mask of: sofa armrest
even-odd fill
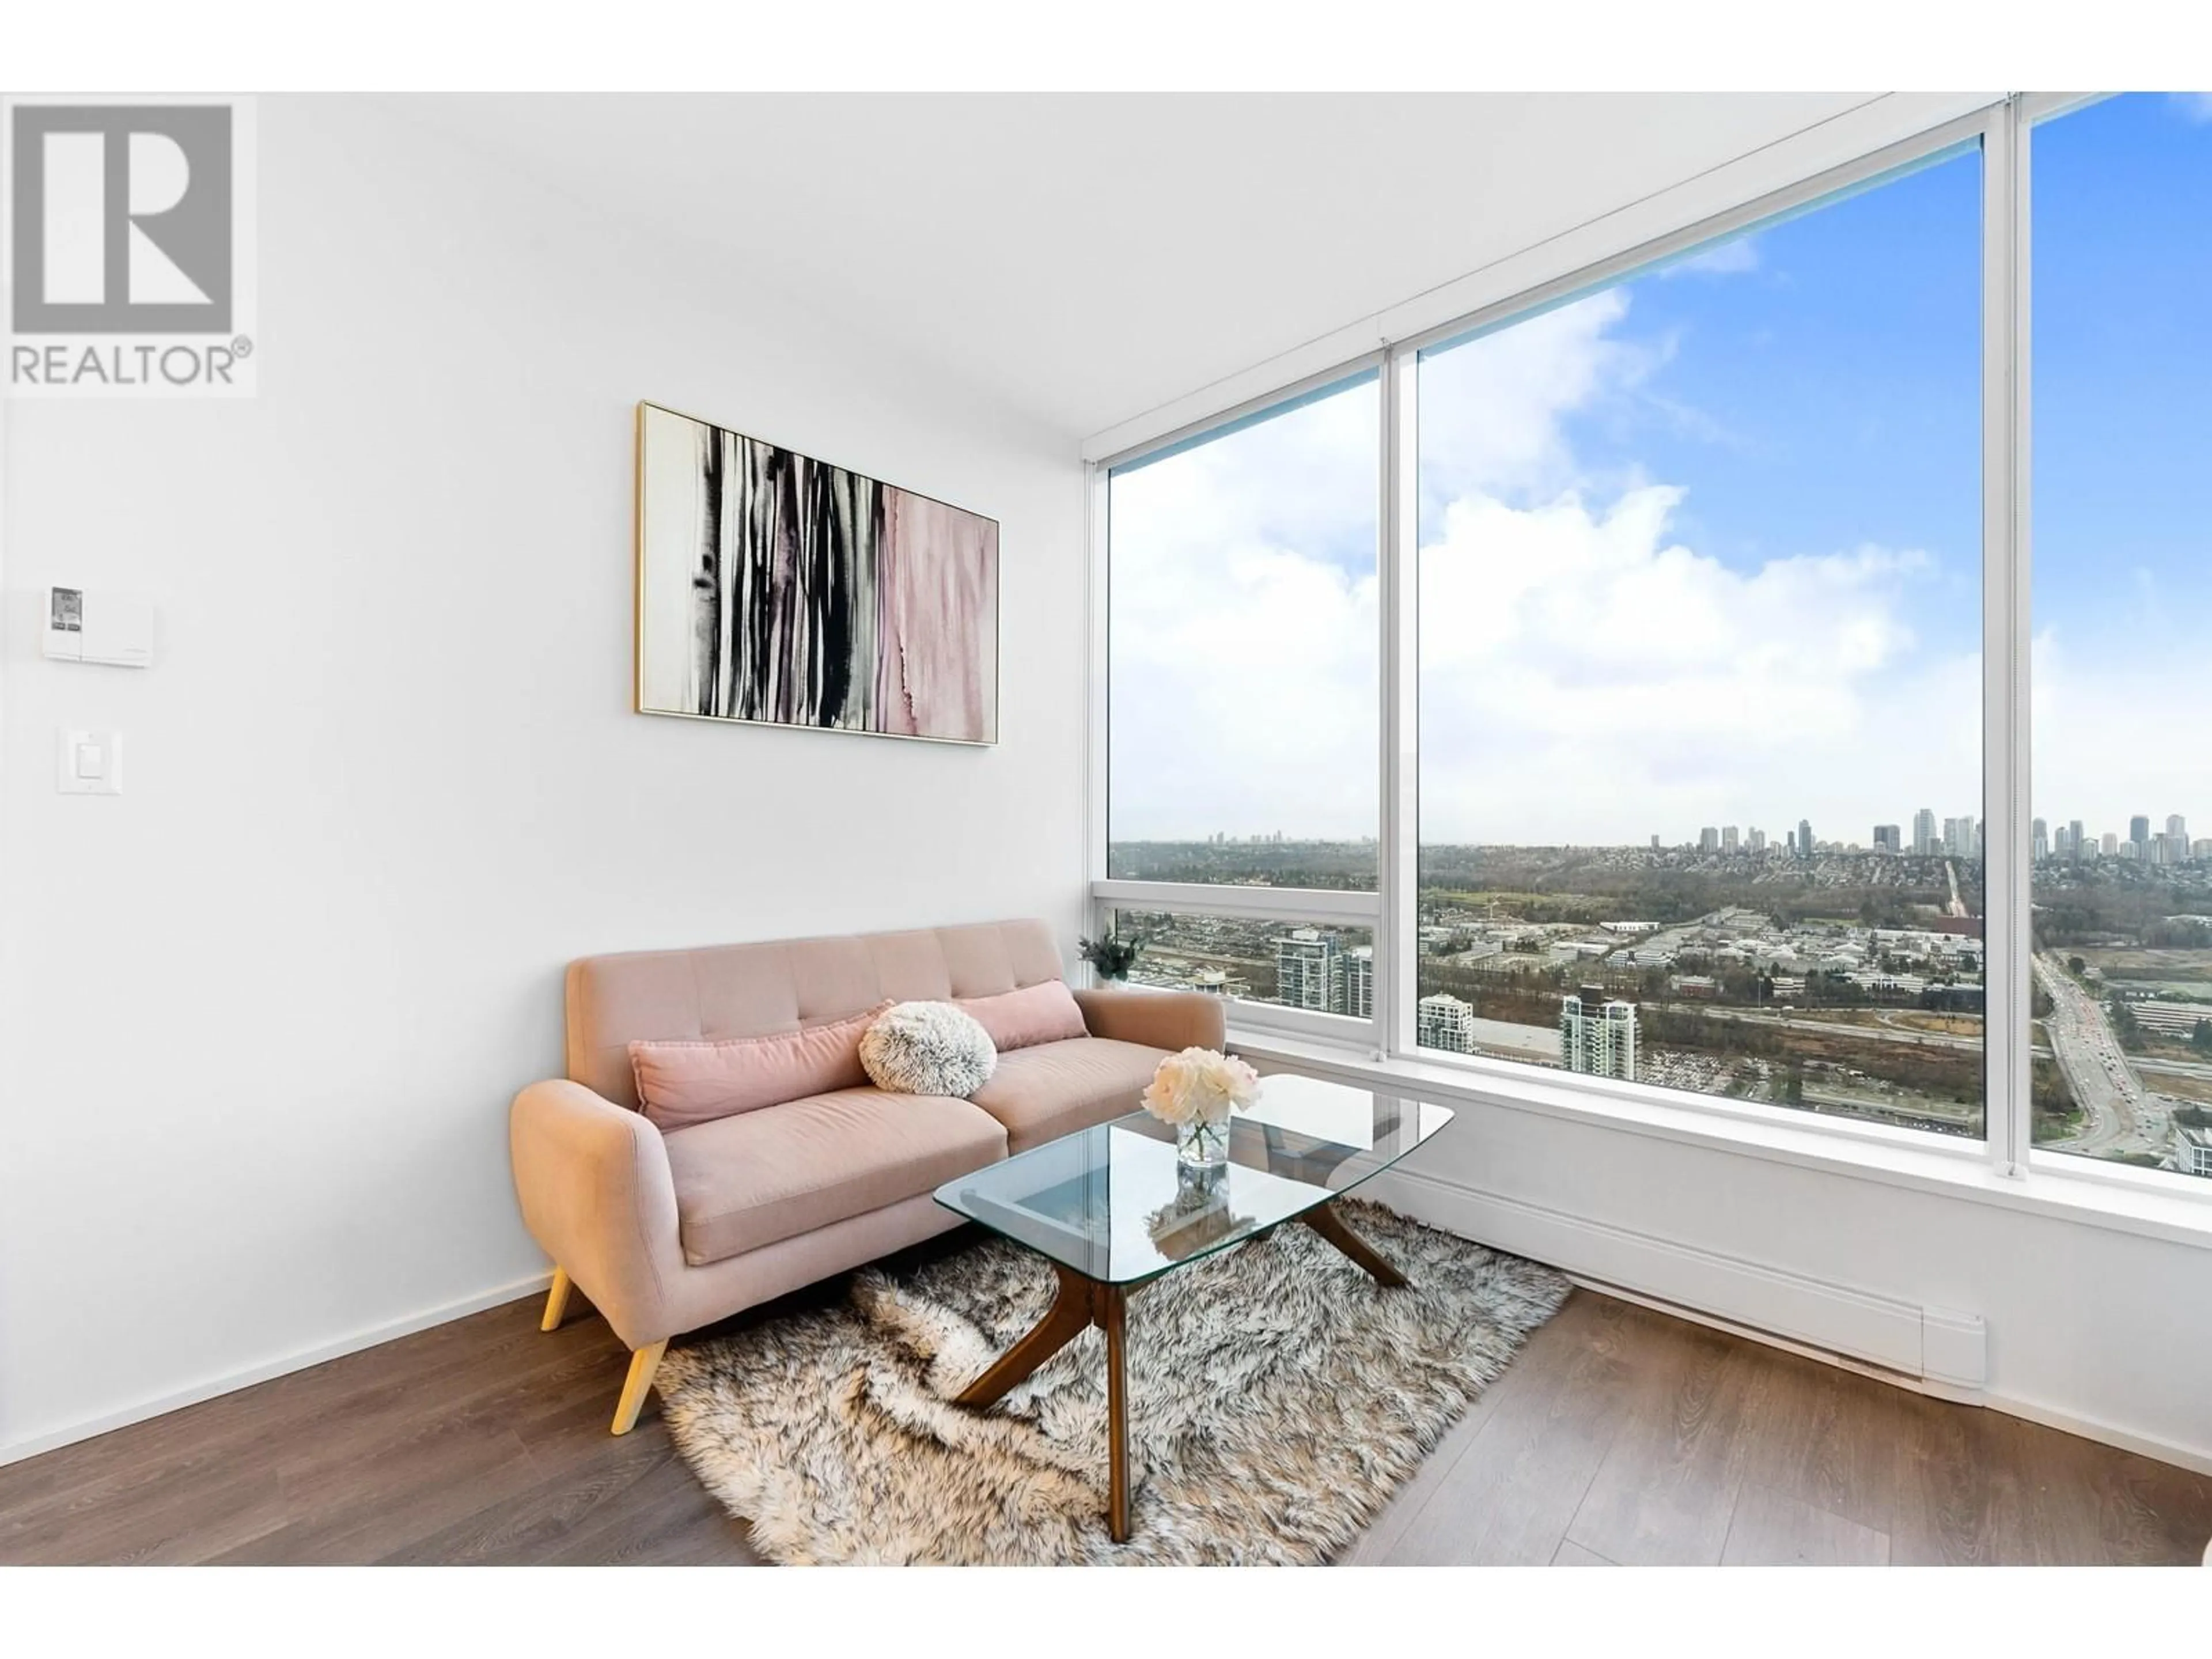
[[[1224,999],[1197,992],[1139,990],[1124,988],[1076,988],[1073,993],[1091,1035],[1173,1051],[1192,1047],[1222,1049],[1225,1042],[1225,1009]]]
[[[548,1080],[528,1085],[514,1098],[510,1116],[510,1146],[514,1181],[524,1218],[531,1232],[631,1348],[642,1347],[677,1333],[662,1326],[671,1313],[671,1291],[683,1265],[674,1187],[661,1132],[648,1120],[570,1080]]]

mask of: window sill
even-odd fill
[[[1863,1133],[1839,1126],[1802,1127],[1743,1115],[1609,1096],[1592,1088],[1538,1075],[1524,1079],[1430,1060],[1376,1057],[1370,1051],[1232,1022],[1229,1045],[1242,1055],[1364,1086],[1397,1090],[1446,1103],[1492,1106],[1652,1138],[2212,1249],[2212,1181],[2203,1194],[2114,1177],[2123,1171],[2062,1172],[2039,1158],[2025,1176],[2004,1175],[1987,1161],[1981,1141],[1927,1145],[1905,1130]]]

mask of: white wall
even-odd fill
[[[1080,916],[1085,586],[1081,473],[1072,441],[981,410],[872,343],[810,325],[804,302],[675,240],[649,246],[363,100],[266,98],[260,106],[261,394],[256,401],[18,403],[5,423],[0,781],[0,1455],[197,1389],[526,1285],[544,1265],[516,1218],[503,1136],[510,1094],[560,1066],[560,969],[586,952],[1041,913],[1071,942]],[[994,514],[1002,521],[1002,743],[988,750],[646,718],[631,713],[631,428],[637,398],[664,402]],[[149,672],[58,665],[40,658],[35,589],[53,580],[145,592],[159,607],[159,661]],[[125,732],[128,793],[108,799],[54,792],[55,729],[66,723]]]

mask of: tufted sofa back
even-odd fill
[[[566,981],[567,1067],[569,1078],[618,1104],[638,1104],[627,1045],[631,1040],[750,1036],[793,1030],[844,1018],[887,1000],[933,1000],[990,995],[1062,977],[1060,957],[1048,925],[1038,919],[927,929],[599,956],[572,963]]]

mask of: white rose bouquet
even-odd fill
[[[1232,1109],[1253,1106],[1261,1097],[1261,1078],[1249,1065],[1214,1050],[1193,1047],[1162,1060],[1141,1099],[1146,1111],[1177,1129],[1177,1152],[1185,1162],[1211,1164],[1226,1160],[1229,1119]]]

